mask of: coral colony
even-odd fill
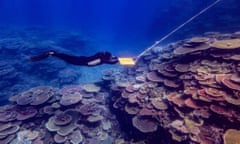
[[[162,128],[171,135],[171,139],[177,142],[188,143],[228,144],[240,141],[240,133],[239,128],[240,116],[238,111],[240,103],[240,45],[239,32],[231,34],[224,34],[209,32],[203,37],[196,37],[189,39],[182,40],[159,49],[156,47],[150,52],[144,56],[138,66],[129,70],[126,76],[129,81],[122,83],[121,79],[113,79],[114,83],[118,89],[114,88],[113,91],[120,91],[119,94],[114,94],[114,108],[124,112],[128,116],[132,119],[132,125],[143,133],[148,133],[152,132],[158,133],[158,128]]]
[[[135,67],[119,69],[112,69],[104,70],[101,83],[91,84],[66,86],[60,89],[48,86],[40,86],[32,88],[9,98],[12,103],[1,107],[0,112],[0,144],[28,143],[37,144],[61,143],[84,144],[104,144],[108,143],[119,144],[151,144],[160,143],[217,144],[232,144],[240,141],[240,113],[239,115],[240,101],[240,32],[236,32],[231,34],[223,34],[215,32],[208,32],[200,37],[196,37],[175,42],[163,47],[157,46],[143,56]],[[122,126],[128,129],[128,132],[123,132]]]

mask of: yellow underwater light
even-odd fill
[[[129,57],[120,57],[122,58],[118,58],[119,62],[121,65],[134,66],[135,64],[135,62],[133,58]]]

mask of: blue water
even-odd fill
[[[119,55],[121,52],[128,53],[126,52],[137,54],[151,44],[195,14],[213,1],[214,0],[203,0],[199,1],[189,0],[170,0],[166,1],[154,0],[130,0],[117,0],[113,1],[109,0],[61,0],[43,0],[39,1],[31,0],[0,0],[0,24],[4,25],[31,26],[44,26],[51,29],[59,28],[68,30],[69,29],[81,32],[82,33],[87,36],[91,36],[95,41],[99,42],[99,47],[96,47],[97,50],[105,50],[116,51]]]
[[[69,132],[65,138],[69,139],[64,143],[71,143],[68,141],[82,139],[78,135],[81,131],[84,144],[140,143],[153,144],[180,144],[172,140],[170,133],[176,133],[175,139],[183,137],[183,143],[188,143],[189,139],[193,143],[194,139],[208,143],[215,140],[216,144],[223,142],[222,138],[226,138],[225,129],[239,129],[239,106],[233,101],[238,94],[234,85],[230,86],[230,78],[222,78],[222,84],[213,84],[212,93],[221,88],[220,95],[216,99],[204,83],[198,82],[196,77],[205,78],[205,74],[173,73],[172,68],[177,69],[176,61],[186,66],[186,62],[196,63],[201,60],[201,66],[197,71],[208,65],[213,68],[206,68],[210,75],[206,74],[210,81],[214,73],[221,74],[219,69],[223,68],[225,73],[234,73],[231,78],[237,77],[237,61],[231,61],[230,53],[239,53],[236,49],[228,51],[227,55],[223,55],[220,49],[219,53],[224,59],[217,58],[218,50],[208,49],[199,55],[195,53],[189,57],[187,55],[174,57],[170,62],[160,66],[161,79],[166,76],[161,70],[163,66],[168,75],[183,75],[183,86],[172,91],[168,84],[179,84],[177,77],[168,77],[164,80],[164,84],[147,82],[142,84],[143,88],[134,94],[129,86],[127,90],[115,86],[117,82],[102,80],[102,73],[108,69],[111,76],[115,76],[115,80],[119,80],[119,85],[136,78],[132,75],[135,69],[127,69],[119,64],[90,67],[72,65],[54,57],[49,57],[37,62],[29,62],[29,57],[51,50],[77,56],[81,55],[85,56],[92,55],[100,51],[108,51],[117,56],[136,56],[157,41],[201,11],[216,0],[0,0],[0,130],[0,144],[9,143],[5,141],[16,138],[10,143],[32,143],[28,137],[18,132],[28,130],[40,133],[35,143],[41,139],[46,143],[51,143],[65,133]],[[240,0],[221,0],[220,2],[185,25],[160,44],[160,46],[180,40],[202,35],[206,32],[232,33],[240,30]],[[141,74],[139,79],[151,79],[153,70],[145,70],[145,63],[144,67],[140,66],[136,75]],[[101,87],[101,92],[85,92],[82,85],[91,83]],[[151,129],[147,128],[148,133],[141,133],[138,125],[144,125],[159,128],[151,134]],[[191,93],[191,89],[181,89],[191,86],[196,93],[195,86],[200,96],[192,97],[185,93]],[[139,114],[127,114],[124,110],[129,109],[136,106],[131,113],[140,110]],[[169,50],[163,57],[159,56],[159,60],[172,54]],[[222,64],[222,66],[216,67],[210,64]],[[8,100],[10,96],[14,102],[10,104]],[[187,126],[187,122],[195,125],[191,127]],[[170,100],[175,98],[170,95],[176,95],[175,102]],[[134,87],[141,86],[137,81]],[[185,106],[175,107],[182,104],[184,100]],[[153,69],[159,64],[152,64]],[[134,103],[134,96],[139,102]],[[240,36],[236,33],[230,37]],[[223,96],[226,92],[230,97]],[[186,131],[191,131],[191,137]],[[136,142],[142,139],[146,142]],[[52,98],[45,98],[48,94]],[[1,107],[7,103],[9,106]],[[214,59],[213,63],[207,62]],[[229,37],[229,35],[221,35],[221,36]],[[209,102],[203,99],[209,98]],[[70,129],[74,130],[70,135]],[[191,76],[196,79],[190,80]],[[160,56],[162,51],[158,51]],[[155,105],[164,106],[162,108]],[[69,118],[71,122],[66,122]],[[140,72],[141,67],[144,71]],[[154,87],[155,83],[159,86]],[[169,46],[164,48],[173,48]],[[50,86],[54,89],[44,86]],[[227,102],[223,101],[225,97]]]
[[[193,0],[97,0],[43,0],[39,1],[33,0],[0,0],[0,40],[6,39],[6,41],[1,41],[0,46],[1,50],[0,57],[1,66],[0,69],[2,73],[7,69],[8,73],[2,75],[0,82],[1,92],[1,96],[4,101],[7,97],[34,86],[43,85],[48,85],[61,86],[65,84],[81,82],[90,82],[99,78],[95,72],[100,73],[99,67],[95,68],[78,67],[67,64],[59,60],[51,58],[38,63],[30,63],[26,60],[28,57],[50,49],[54,49],[59,51],[77,55],[90,55],[100,51],[109,51],[118,56],[136,56],[156,41],[184,22],[215,0],[203,0],[199,1]],[[236,0],[222,0],[221,2],[195,19],[166,40],[163,44],[188,37],[200,35],[207,31],[232,32],[240,29],[240,23],[239,12],[240,3]]]

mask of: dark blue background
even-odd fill
[[[95,39],[99,44],[98,50],[109,50],[119,54],[132,53],[136,54],[140,52],[160,38],[208,5],[214,1],[212,0],[202,0],[198,1],[194,0],[43,0],[39,1],[35,0],[0,0],[0,23],[3,25],[13,25],[22,26],[41,25],[52,29],[54,28],[69,29],[81,32],[82,33]],[[202,16],[211,14],[208,12]],[[211,10],[217,11],[216,7]]]

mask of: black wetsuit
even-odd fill
[[[70,63],[75,65],[79,65],[92,66],[88,64],[90,63],[88,62],[94,61],[99,59],[101,61],[95,65],[106,64],[114,64],[118,62],[117,59],[114,59],[114,60],[108,57],[105,57],[105,56],[104,52],[99,52],[92,56],[86,57],[88,56],[72,56],[65,54],[61,53],[57,53],[53,55],[51,55],[59,58],[63,60],[68,63]],[[95,66],[94,64],[93,66]]]
[[[63,60],[68,63],[76,65],[89,66],[94,66],[104,64],[114,64],[118,63],[118,58],[111,55],[111,53],[107,52],[99,52],[92,56],[73,56],[62,53],[58,53],[54,51],[49,51],[49,52],[38,55],[30,58],[30,61],[38,61],[46,58],[50,56],[53,56]]]

